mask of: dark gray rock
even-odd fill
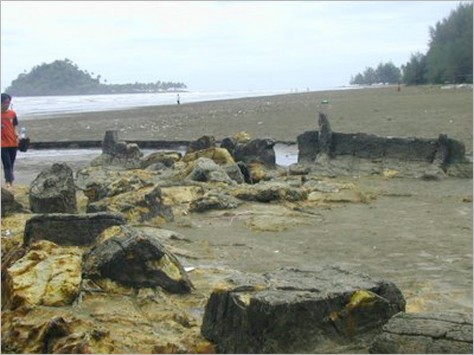
[[[241,172],[244,179],[244,182],[248,184],[253,184],[253,181],[250,170],[246,163],[245,163],[241,161],[237,162],[237,164],[238,167]]]
[[[189,153],[197,151],[206,149],[213,148],[217,145],[216,144],[214,136],[206,136],[206,135],[199,138],[195,141],[190,142],[189,146],[187,147],[186,154]]]
[[[383,328],[383,333],[377,336],[369,349],[370,353],[409,353],[413,354],[417,353],[422,354],[434,353],[473,354],[473,329],[472,314],[450,313],[424,313],[412,314],[403,312],[394,316],[390,320]]]
[[[315,353],[328,351],[327,344],[345,344],[358,341],[365,342],[374,334],[381,331],[382,326],[395,314],[405,309],[405,301],[400,291],[393,283],[381,280],[375,280],[366,275],[356,273],[333,266],[326,266],[310,270],[284,269],[266,274],[259,278],[251,277],[237,280],[234,288],[214,291],[207,302],[201,330],[202,335],[216,344],[218,353]]]
[[[319,146],[319,135],[318,131],[307,131],[297,136],[298,152],[298,163],[311,163],[315,161],[317,155],[320,151]]]
[[[223,148],[227,149],[232,156],[234,156],[234,151],[237,144],[237,140],[235,138],[231,137],[225,137],[221,142],[221,143],[220,147]]]
[[[318,124],[319,126],[318,138],[320,153],[324,154],[329,157],[333,156],[332,155],[332,132],[329,121],[326,114],[319,112]]]
[[[374,135],[362,133],[342,133],[332,132],[330,142],[323,140],[319,131],[307,131],[297,137],[298,147],[298,163],[310,163],[315,161],[318,154],[324,153],[330,145],[330,155],[333,159],[339,156],[352,156],[367,159],[397,159],[407,161],[416,161],[433,163],[445,170],[452,164],[466,161],[465,155],[465,148],[463,144],[444,135],[440,135],[438,139],[405,138],[391,137],[381,137]]]
[[[16,213],[25,212],[27,211],[19,202],[15,200],[14,194],[10,191],[2,187],[1,190],[1,217],[3,217]]]
[[[234,150],[234,159],[237,163],[241,161],[247,164],[256,161],[262,163],[268,167],[274,167],[276,164],[276,158],[274,148],[276,141],[271,138],[265,138],[261,139],[255,139],[245,144],[238,143]]]
[[[74,182],[73,171],[66,163],[56,163],[44,170],[35,178],[31,184],[29,194],[30,209],[34,213],[77,213],[76,187]]]
[[[102,243],[98,244],[84,255],[83,272],[83,279],[95,279],[108,278],[129,287],[140,288],[160,287],[169,292],[176,293],[189,293],[193,287],[178,259],[162,245],[157,237],[130,227],[123,226],[119,232]]]
[[[90,164],[92,166],[120,166],[129,169],[140,168],[142,163],[140,159],[143,155],[136,143],[131,143],[129,144],[123,141],[119,141],[117,131],[106,131],[102,144],[102,154],[98,157],[92,160]]]
[[[26,222],[24,236],[24,244],[28,245],[37,240],[49,240],[59,245],[68,246],[86,246],[94,244],[98,236],[106,229],[112,226],[121,225],[125,224],[126,222],[122,215],[114,213],[98,213],[96,214],[46,214],[33,216]]]

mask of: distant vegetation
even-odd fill
[[[77,65],[67,58],[63,60],[57,60],[49,64],[44,63],[35,67],[28,73],[23,73],[18,76],[5,91],[10,94],[16,96],[36,96],[59,95],[103,94],[135,93],[174,91],[181,91],[187,88],[184,83],[166,82],[158,81],[154,83],[114,84],[106,84],[107,80],[102,83],[101,75],[97,75],[94,79],[94,73],[90,73],[86,70],[80,70]]]
[[[448,18],[436,23],[435,27],[430,27],[430,37],[429,48],[426,54],[418,52],[411,55],[410,61],[399,69],[392,63],[381,64],[375,69],[369,67],[351,79],[350,83],[357,85],[369,85],[377,83],[386,83],[391,84],[403,82],[408,85],[458,83],[473,83],[473,3],[469,4],[460,4],[456,10],[452,11]]]

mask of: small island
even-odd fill
[[[167,92],[171,91],[176,92],[183,92],[187,87],[184,83],[178,82],[170,82],[158,81],[149,83],[117,84],[108,84],[105,78],[101,83],[102,77],[86,70],[82,70],[73,62],[67,58],[63,60],[57,60],[48,64],[44,63],[33,67],[29,73],[25,72],[20,74],[5,91],[14,96],[39,96],[72,95],[116,94],[133,93],[146,93]]]

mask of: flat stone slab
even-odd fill
[[[214,290],[210,297],[206,306],[201,331],[202,335],[216,344],[218,353],[310,353],[327,352],[326,344],[346,344],[356,338],[375,332],[380,332],[383,325],[395,314],[405,309],[405,300],[399,289],[393,283],[382,280],[375,280],[366,275],[352,272],[335,266],[322,266],[311,270],[285,269],[261,275],[247,275],[231,281],[235,287]]]
[[[26,245],[38,240],[48,240],[63,246],[86,246],[94,244],[98,236],[106,229],[112,226],[123,225],[126,223],[125,219],[121,214],[115,213],[66,214],[57,213],[38,215],[34,216],[26,222],[24,236],[24,244]]]
[[[390,320],[383,328],[383,333],[376,338],[369,349],[370,353],[420,353],[424,354],[433,353],[452,353],[456,354],[473,353],[473,320],[471,314],[453,313],[422,313],[418,314],[400,313],[390,319]]]

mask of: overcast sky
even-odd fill
[[[190,90],[210,90],[309,89],[314,90],[347,85],[352,77],[366,68],[390,61],[399,67],[409,61],[411,54],[418,52],[426,53],[429,41],[429,27],[448,17],[461,1],[248,1],[7,1],[1,0],[1,86],[3,91],[22,72],[31,70],[34,66],[60,59],[69,58],[83,70],[99,74],[110,83],[119,84],[123,83],[167,81],[184,82]]]

